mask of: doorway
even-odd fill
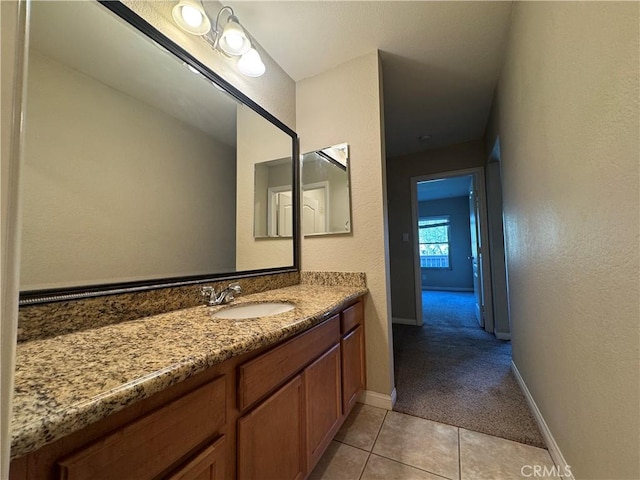
[[[413,238],[416,310],[416,326],[423,325],[423,290],[462,292],[474,292],[474,314],[479,326],[488,332],[494,333],[490,264],[488,260],[488,240],[484,182],[484,170],[480,168],[471,169],[411,178],[412,200],[412,220],[415,231]]]
[[[412,199],[413,241],[416,294],[416,323],[395,322],[393,326],[394,368],[397,400],[393,410],[519,442],[544,447],[544,442],[511,369],[511,344],[496,334],[492,285],[490,243],[484,167],[411,178]]]

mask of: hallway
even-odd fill
[[[474,293],[438,291],[423,291],[423,327],[393,324],[394,352],[397,401],[394,410],[412,415],[535,446],[544,447],[544,443],[524,397],[511,370],[511,343],[497,339],[480,328],[474,316]]]

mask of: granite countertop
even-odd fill
[[[300,284],[284,288],[239,297],[233,304],[270,301],[292,302],[296,307],[288,312],[258,319],[228,320],[211,318],[211,314],[224,307],[199,306],[59,336],[22,343],[17,346],[12,428],[12,458],[16,458],[84,427],[229,358],[278,342],[321,322],[327,313],[367,292],[366,287]]]

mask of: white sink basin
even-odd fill
[[[215,318],[228,319],[244,319],[270,316],[275,315],[289,311],[295,308],[293,304],[281,302],[267,302],[263,303],[256,303],[240,304],[224,308],[211,315]]]

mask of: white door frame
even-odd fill
[[[491,282],[491,274],[489,258],[488,222],[485,188],[485,178],[484,167],[476,167],[467,169],[457,170],[418,176],[410,178],[411,196],[412,229],[414,260],[414,281],[416,317],[416,326],[423,326],[422,306],[421,272],[419,250],[419,239],[417,235],[418,214],[417,185],[420,182],[470,175],[474,176],[479,201],[480,219],[480,230],[483,260],[481,269],[484,301],[484,330],[494,334],[494,327]]]

